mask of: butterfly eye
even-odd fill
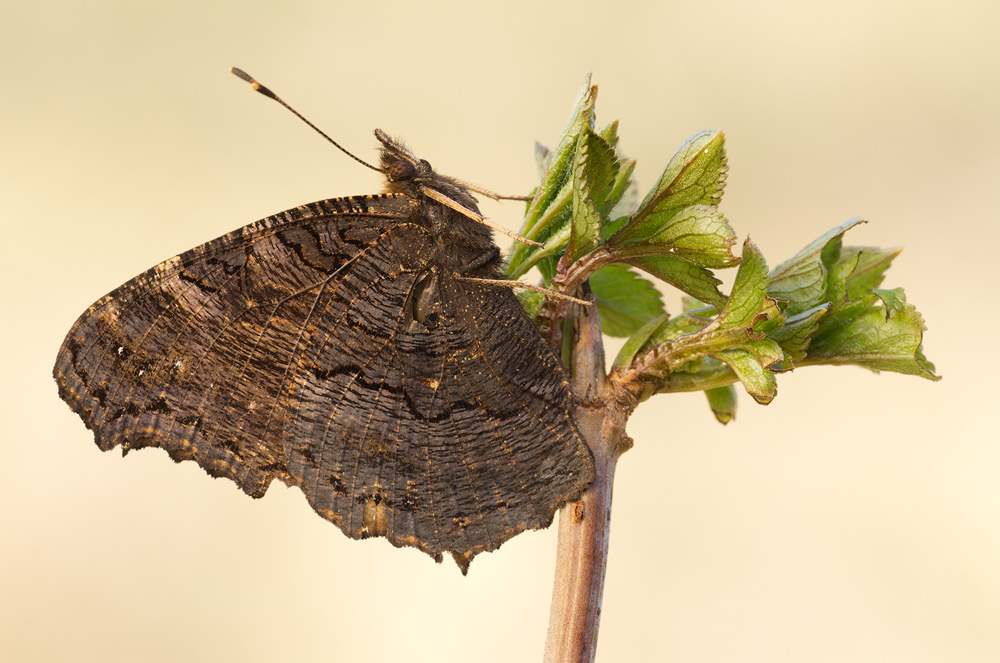
[[[403,181],[411,179],[414,177],[416,171],[413,165],[407,161],[401,160],[397,160],[389,166],[388,174],[391,181]]]

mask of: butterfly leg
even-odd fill
[[[498,257],[500,251],[498,247],[494,246],[485,251],[459,270],[458,274],[463,276],[473,271],[490,263]]]

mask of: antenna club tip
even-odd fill
[[[248,74],[242,70],[236,67],[230,67],[230,72],[251,85],[254,90],[270,98],[277,100],[277,96],[267,88],[258,82]]]
[[[253,82],[253,78],[245,72],[237,67],[229,67],[229,71],[236,76],[241,79],[248,82]]]

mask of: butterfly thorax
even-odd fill
[[[433,262],[436,266],[459,273],[486,278],[499,276],[501,260],[490,229],[485,225],[430,197],[429,190],[478,216],[477,201],[461,181],[435,173],[429,162],[415,156],[399,142],[391,140],[379,130],[375,134],[383,144],[381,155],[382,170],[386,175],[386,192],[402,195],[416,203],[410,222],[423,226],[434,239],[435,255]]]

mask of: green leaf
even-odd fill
[[[618,233],[609,240],[615,256],[623,261],[632,256],[668,255],[700,266],[712,268],[727,268],[738,264],[739,260],[733,255],[731,250],[736,241],[736,235],[725,217],[714,206],[694,205],[675,212],[652,232],[640,241],[618,242],[623,233]]]
[[[922,355],[921,344],[925,328],[922,318],[912,305],[907,304],[902,290],[879,290],[851,299],[848,293],[859,291],[859,284],[879,282],[885,265],[893,256],[893,250],[844,250],[829,267],[825,297],[830,304],[830,312],[821,319],[802,365],[831,364],[835,365],[854,364],[876,371],[885,370],[937,380],[933,365]],[[873,263],[880,266],[872,269]]]
[[[680,210],[694,205],[717,206],[721,199],[725,183],[727,166],[724,145],[724,135],[720,132],[704,131],[688,139],[671,159],[655,186],[645,197],[629,224],[617,234],[616,243],[640,241],[652,234]]]
[[[538,267],[546,283],[550,282],[556,271],[556,263],[569,243],[572,227],[572,187],[567,187],[565,198],[560,198],[550,210],[553,216],[546,216],[544,222],[548,227],[557,229],[546,240],[543,247],[536,247],[519,243],[515,243],[508,255],[508,260],[506,270],[508,278],[514,279],[524,275],[533,267]]]
[[[737,409],[737,393],[733,385],[726,385],[726,386],[708,389],[704,392],[707,398],[710,407],[717,421],[723,424],[727,424],[735,418]]]
[[[660,294],[653,285],[624,266],[612,265],[603,268],[590,277],[591,288],[595,295],[603,333],[615,337],[628,337],[636,332],[652,319],[664,315],[664,309]]]
[[[735,329],[745,330],[746,336],[741,342],[737,338],[735,345],[721,351],[712,351],[708,355],[729,364],[748,392],[758,403],[768,403],[776,394],[776,381],[770,368],[784,360],[784,354],[779,344],[765,335],[779,330],[785,321],[777,301],[767,295],[768,278],[766,261],[752,240],[747,239],[744,244],[742,258],[729,299],[714,322],[703,331]]]
[[[613,149],[616,148],[619,139],[618,134],[618,120],[614,120],[607,126],[599,132],[599,136]]]
[[[605,240],[625,224],[628,220],[627,215],[622,217],[619,217],[612,221],[607,222],[602,228],[602,236]]]
[[[713,356],[727,364],[737,376],[750,396],[760,404],[767,404],[777,395],[777,388],[775,374],[767,368],[759,358],[747,350],[735,348],[734,349],[717,352]]]
[[[772,370],[779,372],[792,370],[796,363],[805,359],[813,336],[819,328],[819,321],[831,308],[831,304],[826,303],[789,317],[781,328],[768,335],[779,344],[785,355],[784,359],[772,366]]]
[[[731,253],[737,235],[715,205],[721,197],[725,179],[726,163],[723,134],[716,132],[703,132],[688,140],[667,166],[656,187],[648,194],[636,213],[626,221],[616,220],[612,228],[605,228],[606,247],[612,261],[631,264],[702,300],[721,306],[726,299],[718,290],[719,281],[705,268],[722,268],[734,266],[740,260]]]
[[[587,189],[582,186],[574,186],[573,205],[569,238],[565,252],[566,262],[571,263],[593,250],[599,244],[601,221],[601,217]]]
[[[545,170],[534,199],[529,208],[519,233],[525,237],[536,241],[547,242],[550,236],[568,223],[572,196],[573,169],[578,140],[582,133],[593,129],[595,116],[594,110],[597,88],[591,85],[591,76],[587,74],[569,119],[554,150],[544,158]],[[524,264],[539,248],[521,243],[514,245],[508,256],[507,273],[510,278],[516,278],[526,272],[539,258],[535,258],[528,264]]]
[[[836,365],[853,364],[875,371],[889,371],[937,380],[933,366],[922,353],[921,343],[925,326],[922,318],[915,308],[903,299],[901,291],[897,291],[894,296],[884,299],[873,293],[836,310],[821,322],[802,365],[831,364]]]
[[[574,179],[583,181],[574,183],[575,190],[584,192],[593,203],[600,217],[605,218],[617,201],[610,198],[617,183],[620,168],[620,164],[613,146],[600,136],[590,130],[581,135],[577,156],[577,167],[574,173]]]
[[[635,166],[634,160],[620,161],[613,148],[618,141],[616,121],[597,134],[586,123],[580,131],[578,123],[570,122],[567,129],[577,136],[572,153],[573,161],[567,177],[555,178],[562,182],[561,188],[549,195],[544,205],[539,204],[541,194],[531,205],[523,229],[522,234],[536,240],[544,239],[544,248],[515,244],[508,257],[507,273],[512,279],[521,276],[534,266],[538,267],[547,283],[555,274],[559,257],[565,252],[567,263],[572,263],[598,246],[601,239],[610,235],[609,225],[617,229],[626,219],[612,225],[608,220],[610,214],[634,187],[632,176]],[[559,148],[552,154],[536,144],[536,159],[543,167],[542,180],[552,180]]]
[[[649,340],[670,318],[669,314],[664,314],[647,322],[630,335],[614,360],[612,368],[620,372],[626,371],[637,354],[646,347]]]
[[[754,317],[760,310],[767,295],[768,278],[766,262],[759,250],[751,240],[747,239],[744,244],[742,258],[729,299],[718,316],[716,323],[722,329],[749,325]]]
[[[881,285],[885,273],[893,261],[901,252],[901,248],[882,249],[877,247],[844,247],[841,251],[841,259],[859,253],[859,261],[847,281],[847,297],[853,300],[876,289]]]
[[[625,194],[637,191],[632,175],[636,164],[634,159],[621,159],[617,153],[618,135],[618,121],[615,120],[599,133],[600,137],[610,148],[618,167],[613,182],[611,190],[606,197],[605,203],[597,206],[605,219],[631,215],[636,206],[630,201],[626,201],[625,210],[618,208]],[[603,237],[608,237],[606,231],[602,229]]]
[[[597,87],[591,85],[591,75],[587,74],[582,85],[572,111],[558,143],[548,160],[546,170],[533,205],[533,209],[542,209],[551,203],[572,177],[572,168],[579,135],[594,127]],[[531,223],[533,216],[530,212],[523,229],[527,234],[533,230]]]
[[[831,300],[826,299],[828,264],[831,252],[839,254],[841,238],[846,231],[864,221],[860,219],[853,219],[831,230],[799,251],[795,256],[779,265],[771,272],[768,294],[773,297],[785,299],[789,302],[786,313],[791,316]],[[824,251],[828,259],[824,262]]]
[[[572,219],[569,246],[566,251],[566,259],[570,264],[595,248],[600,241],[602,220],[614,204],[609,198],[614,188],[619,166],[613,147],[598,135],[588,129],[582,132],[578,140],[573,172]]]
[[[621,261],[634,266],[656,277],[686,293],[702,301],[721,307],[726,301],[726,297],[717,288],[722,282],[707,269],[693,264],[685,260],[669,256],[635,256]]]
[[[761,403],[769,402],[776,394],[776,382],[771,368],[784,360],[785,356],[779,343],[767,335],[779,332],[785,321],[781,308],[785,303],[765,295],[768,282],[766,262],[751,240],[744,242],[742,261],[729,299],[713,321],[699,329],[699,312],[707,314],[715,310],[710,307],[692,310],[666,322],[659,319],[640,329],[636,336],[643,336],[643,343],[637,353],[631,338],[626,344],[628,354],[620,354],[614,365],[620,371],[626,361],[640,381],[646,384],[644,394],[666,390],[669,383],[672,387],[685,388],[698,381],[698,377],[683,377],[683,373],[702,374],[701,383],[709,387],[723,386],[729,382],[705,358],[722,361],[728,366],[755,400]],[[692,326],[695,332],[674,336],[678,331],[685,330]]]
[[[612,200],[616,201],[615,205],[607,215],[609,219],[615,219],[614,224],[608,224],[602,231],[602,236],[606,239],[622,228],[637,209],[639,201],[639,190],[638,185],[632,176],[637,162],[633,159],[621,159],[619,156],[621,165],[611,196]]]
[[[655,233],[641,242],[631,242],[616,247],[613,243],[622,233],[617,233],[609,242],[607,249],[614,261],[630,264],[676,287],[687,294],[714,305],[722,306],[727,298],[717,288],[721,282],[707,269],[733,266],[740,261],[730,251],[737,237],[723,215],[714,208],[694,205],[676,214]]]
[[[612,189],[607,198],[607,204],[602,212],[605,217],[611,219],[616,219],[629,216],[635,209],[635,202],[638,196],[638,189],[632,177],[636,164],[634,159],[621,160]]]
[[[824,300],[832,304],[831,312],[835,314],[852,306],[852,301],[848,296],[848,284],[851,276],[860,264],[861,252],[850,252],[838,257],[836,261],[829,264],[827,274],[826,289],[823,296]]]
[[[545,300],[545,295],[538,291],[522,289],[518,289],[514,291],[522,308],[530,319],[534,320],[537,316]]]
[[[849,294],[857,294],[863,285],[879,283],[887,265],[898,252],[894,250],[864,249],[851,248],[828,255],[829,265],[824,299],[830,303],[830,312],[820,319],[804,360],[796,362],[800,365],[830,364],[835,365],[854,364],[876,371],[886,370],[938,380],[933,365],[925,359],[921,349],[924,326],[922,318],[913,306],[906,303],[903,289],[871,291],[852,299]]]
[[[902,288],[892,289],[893,290],[879,289],[875,289],[872,293],[882,300],[886,313],[886,319],[891,318],[904,310],[906,301],[904,292]]]
[[[671,393],[700,391],[733,385],[738,379],[732,369],[724,363],[715,359],[702,360],[702,364],[699,369],[686,372],[680,371],[669,373],[656,383],[648,386],[643,395],[647,397],[654,393]]]

